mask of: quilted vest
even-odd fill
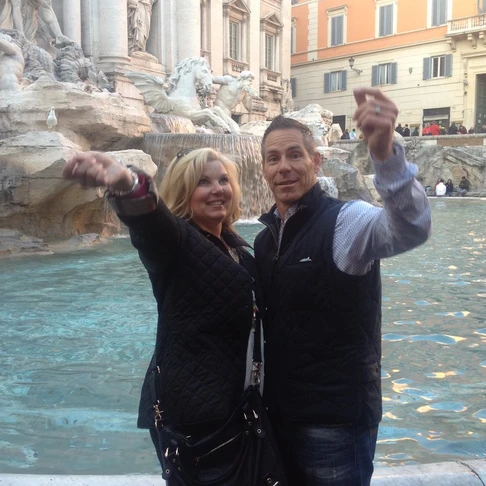
[[[381,285],[378,261],[374,262],[371,270],[363,276],[351,276],[340,271],[333,262],[332,245],[337,217],[344,203],[327,197],[317,185],[301,199],[299,210],[286,222],[280,249],[277,254],[278,226],[272,211],[259,220],[268,226],[256,237],[255,253],[266,305],[265,334],[265,386],[264,397],[271,413],[292,421],[334,425],[349,424],[371,425],[380,422],[382,413],[380,368],[381,354]]]
[[[178,218],[173,218],[174,230],[178,232],[178,248],[169,255],[170,264],[168,269],[160,270],[156,265],[147,262],[157,260],[140,249],[143,245],[141,237],[128,218],[124,217],[123,221],[130,225],[132,243],[139,249],[140,257],[149,272],[158,308],[158,320],[155,352],[147,371],[142,389],[137,426],[141,428],[154,428],[154,402],[158,398],[163,423],[185,428],[218,423],[226,419],[238,404],[244,389],[247,347],[253,312],[253,296],[256,267],[254,259],[242,246],[247,244],[233,233],[224,233],[225,240],[229,246],[236,248],[240,259],[240,265],[233,260],[220,240]],[[169,215],[150,214],[150,218],[168,219]],[[155,250],[161,254],[170,250],[162,247]],[[151,225],[156,226],[151,219],[145,226]]]

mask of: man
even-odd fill
[[[441,197],[446,195],[446,193],[447,189],[445,184],[444,183],[443,179],[440,179],[435,189],[436,196]]]
[[[452,122],[448,129],[448,134],[450,135],[454,135],[458,134],[458,128],[454,121]]]
[[[404,129],[403,128],[401,124],[402,123],[398,123],[397,127],[395,129],[396,132],[403,136]]]
[[[349,137],[351,140],[355,140],[357,139],[356,130],[354,127],[350,133],[349,132]]]
[[[470,183],[466,177],[464,176],[462,176],[461,180],[459,183],[457,191],[458,192],[460,196],[465,196],[466,194],[470,189]]]
[[[348,129],[346,128],[342,136],[341,135],[341,139],[345,140],[349,140],[350,139],[350,135]]]
[[[411,134],[410,129],[408,124],[405,124],[405,127],[403,131],[403,136],[405,137],[409,137]]]
[[[379,260],[408,250],[424,242],[430,231],[430,207],[422,186],[415,179],[416,167],[406,162],[403,147],[393,143],[394,126],[398,111],[394,103],[377,89],[367,88],[354,91],[357,104],[355,119],[368,143],[375,168],[375,184],[384,202],[384,208],[374,207],[362,201],[341,202],[326,196],[317,182],[316,176],[321,166],[321,156],[317,151],[310,129],[294,120],[279,115],[268,128],[262,140],[263,173],[275,197],[276,205],[259,220],[267,226],[255,239],[255,252],[266,302],[265,324],[266,342],[265,398],[288,472],[290,485],[337,486],[369,485],[373,469],[373,462],[378,426],[382,416],[381,393],[381,290]]]
[[[440,128],[436,121],[433,121],[430,125],[430,134],[433,136],[439,136],[440,134]]]

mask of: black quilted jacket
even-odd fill
[[[363,276],[347,275],[338,269],[333,260],[332,246],[336,220],[343,203],[325,196],[318,184],[301,199],[299,209],[285,224],[279,253],[277,246],[279,228],[272,211],[260,219],[267,227],[256,237],[255,254],[260,273],[265,302],[267,306],[265,329],[265,398],[271,414],[281,415],[288,420],[333,425],[347,423],[372,425],[380,421],[382,412],[380,371],[381,351],[381,291],[379,262],[375,262],[371,270]]]
[[[158,308],[158,325],[155,351],[143,384],[139,411],[138,426],[144,428],[154,428],[154,402],[159,399],[163,422],[182,427],[213,423],[226,419],[238,403],[244,389],[247,347],[253,312],[252,292],[255,279],[255,260],[244,248],[247,244],[233,232],[222,232],[226,243],[237,250],[240,258],[240,265],[233,260],[220,240],[183,220],[172,215],[160,200],[155,210],[142,216],[130,217],[119,214],[121,220],[129,227],[132,243],[138,249],[140,257],[149,274]]]

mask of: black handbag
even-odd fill
[[[197,439],[182,434],[169,425],[164,425],[159,421],[157,427],[163,472],[162,476],[170,486],[287,486],[282,461],[273,434],[271,426],[260,392],[260,374],[262,363],[262,351],[261,324],[257,307],[254,304],[252,332],[253,342],[251,385],[246,388],[239,404],[225,423],[211,434]]]

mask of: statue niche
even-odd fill
[[[150,31],[152,12],[153,6],[157,0],[128,0],[128,51],[130,56],[139,52],[146,53],[146,46]]]

